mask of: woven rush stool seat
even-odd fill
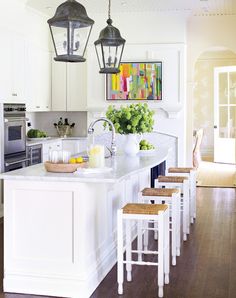
[[[179,193],[179,190],[177,189],[158,188],[145,188],[141,191],[143,196],[162,196],[166,197],[164,196],[170,197],[175,193]]]
[[[169,213],[170,217],[170,221],[169,230],[171,233],[171,247],[172,265],[175,266],[176,264],[176,256],[180,256],[180,249],[181,243],[180,239],[181,213],[181,206],[180,189],[174,188],[145,188],[139,192],[139,202],[148,202],[151,206],[150,202],[154,202],[156,204],[168,204],[170,211]],[[154,222],[154,228],[149,228],[149,223],[146,222],[146,224],[144,227],[140,226],[139,229],[139,234],[143,235],[144,241],[138,237],[138,245],[140,250],[144,244],[144,250],[148,250],[148,238],[149,238],[148,234],[150,230],[154,230],[154,238],[156,241],[158,236],[156,227]]]
[[[188,167],[172,167],[168,169],[168,173],[179,173],[177,174],[182,173],[190,173],[193,169],[194,171],[194,168]]]
[[[169,206],[164,204],[127,203],[123,208],[117,210],[117,272],[118,294],[123,295],[124,269],[124,263],[126,266],[127,281],[132,281],[132,265],[138,265],[157,266],[158,297],[163,297],[164,293],[164,283],[169,284]],[[136,250],[132,249],[131,226],[132,228],[131,222],[136,220],[137,223],[151,220],[157,222],[158,236],[157,250],[145,251],[138,247]],[[142,261],[139,257],[137,261],[132,259],[133,255],[136,254],[140,255],[144,253],[151,255],[157,255],[157,261]],[[124,256],[124,247],[125,249],[125,259]],[[122,224],[125,220],[125,225]],[[125,243],[123,243],[125,238]]]
[[[167,170],[166,171],[166,175],[169,176],[173,176],[177,175],[184,176],[188,177],[190,181],[189,180],[190,199],[190,219],[191,223],[194,223],[194,219],[196,219],[196,169],[192,167],[172,167]]]
[[[183,183],[185,181],[183,180],[188,180],[188,178],[184,176],[160,176],[162,175],[158,176],[158,181],[161,182],[179,183]]]
[[[146,214],[157,215],[165,211],[168,207],[167,205],[153,204],[137,204],[127,203],[122,209],[124,214]]]
[[[156,179],[155,180],[155,187],[158,188],[178,188],[181,190],[181,194],[183,195],[181,198],[181,210],[183,225],[183,240],[185,241],[187,240],[187,236],[190,232],[190,199],[189,182],[189,178],[186,176],[175,176],[177,175],[165,176],[161,175]]]

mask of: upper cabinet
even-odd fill
[[[26,75],[26,101],[27,111],[35,112],[40,111],[51,111],[51,53],[48,51],[32,44],[28,44],[27,48],[26,63],[26,70],[27,68]]]
[[[26,71],[25,66],[25,40],[23,36],[10,32],[4,31],[0,31],[0,38],[4,44],[0,48],[0,63],[1,67],[0,80],[1,89],[0,92],[0,102],[12,102],[14,103],[25,102],[25,75]]]
[[[51,53],[44,49],[39,48],[39,46],[34,45],[25,39],[24,35],[18,34],[11,31],[0,30],[0,40],[2,40],[3,44],[0,48],[0,65],[1,69],[0,76],[0,102],[21,103],[26,103],[27,111],[49,111],[51,108]]]
[[[87,74],[86,69],[87,65],[85,61],[85,63],[73,63],[55,62],[53,59],[52,66],[52,111],[86,111],[87,107],[87,96],[86,92],[87,88],[87,79],[86,81]]]

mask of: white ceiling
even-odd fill
[[[115,12],[144,12],[153,11],[165,13],[172,12],[181,13],[183,12],[188,13],[191,15],[201,15],[205,16],[214,15],[236,15],[236,0],[111,0],[111,14]],[[60,4],[64,2],[63,0],[26,0],[26,3],[30,6],[50,16],[54,14],[56,7]],[[85,6],[88,13],[102,13],[107,12],[108,0],[79,0],[79,2]]]

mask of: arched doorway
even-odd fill
[[[224,48],[217,47],[208,49],[199,56],[195,64],[194,77],[193,107],[193,126],[194,130],[201,128],[205,129],[204,130],[204,136],[201,148],[203,159],[209,160],[213,161],[214,151],[214,68],[216,67],[236,65],[236,54],[229,50]]]
[[[202,127],[204,131],[204,135],[201,147],[201,154],[204,161],[212,162],[214,157],[214,70],[216,67],[229,66],[236,65],[236,54],[232,51],[226,48],[220,47],[214,47],[206,50],[200,55],[196,61],[194,69],[193,94],[193,129],[196,130]],[[215,166],[213,163],[211,166]],[[233,172],[233,165],[232,170]]]

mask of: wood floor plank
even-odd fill
[[[197,219],[194,225],[191,225],[191,233],[187,242],[183,243],[181,254],[177,259],[177,264],[175,267],[171,266],[170,277],[170,284],[164,287],[164,298],[236,298],[236,188],[197,188]],[[124,282],[124,295],[120,297],[117,293],[116,270],[115,265],[90,298],[152,298],[157,297],[157,281],[156,268],[148,266],[137,266],[133,267],[133,282]],[[41,296],[2,293],[2,282],[0,283],[0,298],[40,298]],[[3,228],[0,224],[0,279],[2,281],[3,271]],[[156,241],[152,240],[152,245],[156,245]]]

